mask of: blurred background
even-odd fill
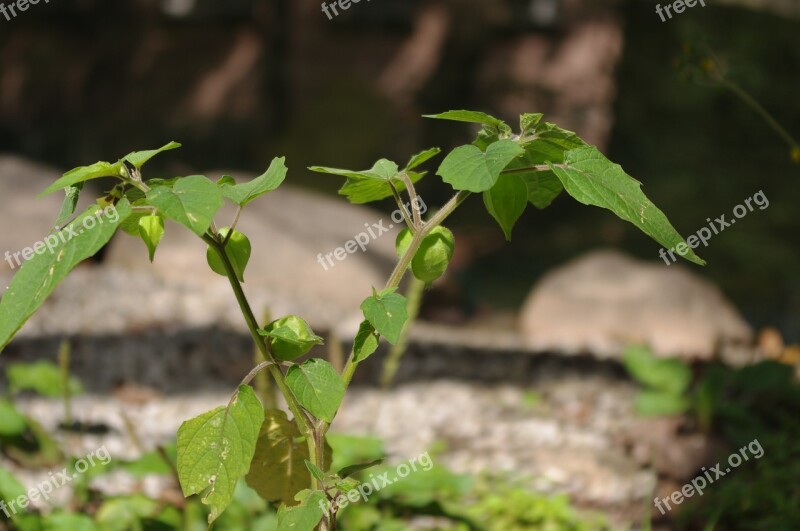
[[[55,0],[0,19],[0,214],[0,252],[20,250],[47,235],[61,198],[36,201],[34,196],[67,169],[179,140],[184,146],[148,164],[144,178],[194,174],[252,177],[261,173],[275,156],[287,156],[288,185],[242,220],[257,252],[250,270],[253,301],[273,318],[300,312],[334,345],[351,337],[359,301],[391,271],[395,232],[326,272],[316,261],[397,208],[392,202],[352,208],[337,193],[341,180],[305,170],[312,164],[364,170],[381,157],[399,162],[432,145],[448,150],[471,141],[477,130],[466,124],[425,120],[421,115],[462,108],[485,111],[515,125],[519,113],[532,112],[575,132],[624,167],[685,237],[762,191],[770,207],[755,210],[697,250],[708,266],[664,265],[657,244],[607,211],[585,207],[563,194],[545,211],[529,207],[508,243],[477,197],[466,203],[447,223],[457,238],[457,253],[448,276],[425,292],[406,356],[384,352],[366,367],[336,429],[385,440],[386,451],[400,461],[435,446],[447,470],[421,503],[388,493],[368,519],[353,509],[349,529],[379,529],[377,521],[441,530],[454,498],[480,506],[468,518],[494,529],[552,529],[643,528],[797,529],[800,525],[796,472],[800,446],[786,434],[798,433],[796,368],[800,362],[800,196],[800,9],[798,0],[708,0],[662,22],[654,0],[377,0],[355,4],[331,18],[312,0]],[[73,370],[89,392],[114,396],[107,409],[86,398],[83,421],[118,427],[115,455],[131,460],[137,453],[123,409],[143,431],[136,438],[160,445],[179,423],[246,374],[252,357],[225,285],[204,270],[203,245],[172,234],[149,269],[143,245],[121,234],[97,260],[66,283],[5,353],[0,365],[55,359],[61,338],[71,339]],[[760,435],[766,456],[694,504],[662,516],[649,501],[677,489],[691,476]],[[689,370],[685,400],[648,409],[637,400],[652,370],[680,381]],[[434,174],[437,161],[417,190],[432,210],[453,194]],[[59,423],[61,412],[26,394],[19,407]],[[600,512],[608,523],[570,521],[571,510]],[[203,398],[165,395],[194,392],[208,388]],[[462,473],[473,480],[462,499]],[[7,282],[13,272],[3,263],[0,278]],[[397,386],[388,391],[387,370]]]

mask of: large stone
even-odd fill
[[[649,345],[657,355],[705,359],[712,358],[723,346],[747,344],[751,341],[752,331],[733,306],[715,286],[680,265],[666,266],[662,263],[652,264],[636,260],[614,251],[599,251],[580,258],[546,275],[527,298],[520,319],[520,327],[527,345],[536,350],[575,353],[589,353],[603,357],[617,357],[628,344],[637,343]]]

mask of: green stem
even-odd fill
[[[550,166],[546,165],[533,165],[535,166],[521,167],[523,168],[508,169],[501,172],[501,174],[528,173],[527,172],[551,171]],[[564,167],[564,165],[553,165],[559,167]]]

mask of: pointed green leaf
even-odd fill
[[[482,112],[465,110],[452,110],[443,113],[432,115],[423,115],[423,117],[437,119],[473,123],[487,125],[496,127],[498,130],[511,132],[511,128],[503,121],[488,114]]]
[[[538,126],[541,121],[543,117],[543,113],[528,113],[520,115],[520,124],[521,136],[526,136],[535,132],[536,127]]]
[[[310,167],[311,171],[327,174],[342,176],[347,178],[345,185],[339,190],[339,194],[346,196],[353,204],[361,204],[384,199],[393,195],[391,182],[399,192],[405,191],[405,184],[399,176],[400,170],[396,163],[382,158],[369,170],[357,171],[316,166]],[[407,174],[413,183],[417,182],[426,174],[408,170]]]
[[[139,218],[138,225],[139,235],[147,246],[149,254],[150,261],[153,262],[155,253],[158,246],[164,235],[164,221],[162,217],[158,215],[147,215]]]
[[[358,464],[353,465],[342,468],[337,474],[343,478],[346,478],[352,475],[357,473],[382,464],[385,460],[385,458],[379,458],[381,459],[374,460],[370,462]]]
[[[278,515],[277,529],[280,531],[314,531],[324,515],[324,510],[326,499],[325,495],[321,491],[303,490],[297,494],[295,499],[300,503],[292,507],[284,505],[279,508]]]
[[[147,192],[147,202],[156,207],[167,217],[187,227],[199,236],[203,236],[210,226],[213,218],[216,213],[223,204],[222,192],[213,182],[202,176],[190,176],[178,180],[172,189],[165,186],[156,187]]]
[[[514,225],[526,209],[528,201],[528,189],[525,181],[520,175],[514,174],[500,175],[496,185],[483,194],[484,203],[488,211],[499,224],[505,235],[506,239],[510,241]]]
[[[224,196],[239,206],[243,207],[255,199],[278,188],[282,184],[286,177],[288,170],[285,164],[285,157],[275,158],[265,173],[249,182],[238,185],[231,185],[228,180],[223,180],[221,184]]]
[[[310,461],[306,459],[304,462],[306,466],[309,471],[314,477],[320,481],[325,481],[325,474],[315,465]]]
[[[286,374],[286,382],[302,407],[314,416],[327,422],[332,422],[340,406],[345,393],[345,385],[341,377],[329,362],[319,359],[311,359],[300,365],[292,365]]]
[[[89,180],[104,177],[119,177],[122,167],[123,160],[126,160],[138,168],[140,168],[153,157],[162,152],[180,147],[181,145],[175,142],[170,143],[156,150],[152,150],[139,152],[133,152],[122,158],[114,164],[102,161],[88,166],[76,168],[66,173],[38,196],[41,197],[62,189],[70,187]]]
[[[210,506],[209,523],[217,519],[232,501],[236,482],[247,473],[254,455],[260,428],[264,420],[264,409],[251,387],[242,384],[227,407],[223,406],[183,423],[178,432],[177,448],[178,452],[177,468],[182,490],[186,497],[196,494],[200,495],[203,503]]]
[[[441,149],[437,147],[436,148],[432,148],[417,154],[412,157],[409,161],[404,171],[409,171],[414,169],[418,167],[439,154],[441,151]]]
[[[131,214],[130,204],[123,198],[114,209],[102,209],[94,204],[60,232],[50,235],[46,241],[54,244],[49,248],[39,248],[41,254],[35,254],[25,262],[15,275],[8,289],[0,300],[0,352],[4,349],[21,327],[35,312],[64,278],[82,261],[94,255],[108,243],[122,220]]]
[[[512,160],[525,152],[517,143],[510,140],[500,140],[488,146],[485,152],[473,145],[468,145],[457,148],[448,155],[442,163],[437,173],[456,190],[466,190],[478,193],[491,189],[496,183],[500,174],[509,164]]]
[[[377,351],[379,344],[379,339],[376,335],[376,329],[367,321],[363,321],[354,340],[353,353],[353,358],[355,362],[360,362],[365,360]]]
[[[304,464],[309,458],[309,450],[307,442],[302,436],[294,420],[290,422],[284,411],[273,409],[265,410],[265,417],[260,431],[254,456],[249,473],[246,478],[247,484],[252,488],[264,499],[271,502],[282,502],[288,505],[293,504],[295,493],[311,487],[311,476]],[[326,444],[324,455],[326,463],[331,463],[332,449]]]
[[[120,163],[125,160],[132,164],[137,168],[140,168],[150,160],[159,154],[163,152],[176,149],[181,147],[180,143],[173,141],[157,149],[137,152],[132,152],[120,159]]]
[[[581,203],[609,209],[622,219],[630,222],[666,248],[673,248],[685,241],[669,222],[665,215],[642,193],[640,183],[625,173],[621,167],[609,161],[595,147],[586,147],[567,152],[564,165],[551,167],[564,186],[568,193]],[[705,261],[701,260],[687,245],[687,254],[683,257],[699,265],[705,265]]]
[[[367,298],[362,304],[361,308],[367,321],[376,329],[378,333],[394,345],[400,340],[402,332],[408,318],[406,297],[388,290]]]

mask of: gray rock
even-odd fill
[[[588,352],[601,357],[617,357],[628,343],[648,344],[658,355],[710,359],[723,345],[750,343],[753,331],[718,288],[680,265],[651,264],[636,260],[614,251],[599,251],[580,258],[546,275],[533,290],[526,301],[520,317],[520,327],[528,346],[537,350],[573,353]]]

